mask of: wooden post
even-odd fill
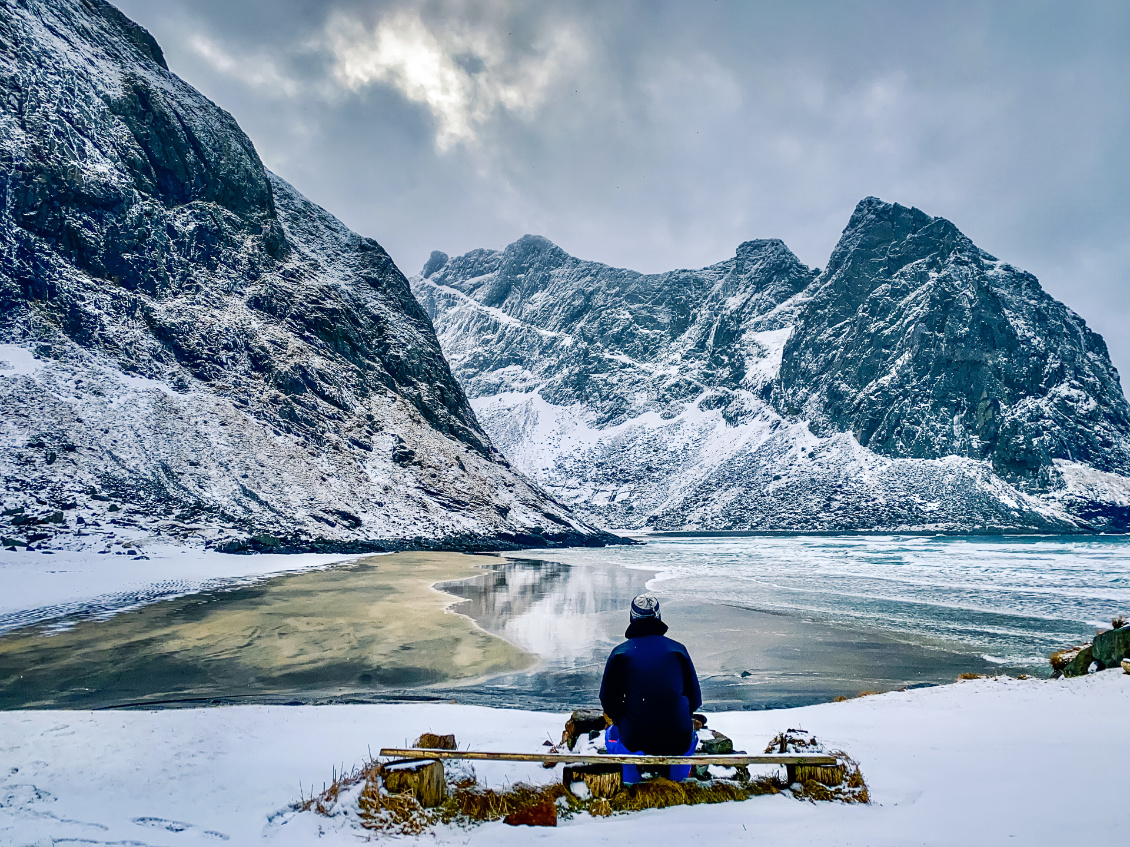
[[[446,797],[446,784],[442,762],[434,760],[411,760],[395,762],[384,765],[381,770],[381,774],[385,788],[389,793],[413,795],[423,807],[428,808],[440,805]]]
[[[846,768],[842,765],[829,766],[813,765],[799,765],[794,768],[795,774],[790,779],[790,784],[797,781],[802,783],[812,780],[827,786],[836,786],[842,784],[846,777]]]
[[[572,784],[576,782],[584,782],[593,798],[609,798],[619,791],[622,786],[622,767],[617,765],[582,765],[580,766],[566,766],[563,771],[563,783],[566,789],[572,793]]]

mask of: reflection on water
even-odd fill
[[[1107,626],[1114,615],[1130,612],[1130,539],[1126,537],[972,537],[879,535],[832,537],[819,536],[658,538],[638,547],[532,552],[525,555],[573,564],[646,569],[656,575],[650,586],[663,597],[692,601],[706,601],[780,613],[856,628],[880,629],[900,638],[909,636],[960,651],[974,650],[1004,667],[1045,668],[1048,652],[1093,636],[1096,626]]]
[[[707,708],[763,708],[819,702],[865,690],[885,690],[909,684],[952,681],[959,672],[987,672],[989,664],[969,651],[943,650],[924,642],[906,643],[879,632],[867,632],[722,604],[665,599],[661,608],[671,636],[687,645],[698,670]],[[471,683],[461,689],[461,699],[556,709],[595,704],[606,657],[624,638],[631,598],[646,590],[652,572],[603,564],[596,555],[591,563],[572,564],[516,558],[471,581],[443,586],[446,592],[465,598],[454,610],[470,616],[484,628],[541,657],[535,668]]]

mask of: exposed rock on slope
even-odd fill
[[[934,458],[951,455],[990,460],[995,473],[1030,490],[1049,490],[1060,482],[1054,459],[1083,463],[1103,471],[1130,474],[1130,413],[1102,338],[1090,330],[1081,318],[1045,293],[1034,276],[1002,263],[977,248],[948,221],[870,197],[859,204],[821,279],[816,283],[788,344],[773,399],[777,410],[804,418],[816,432],[850,431],[863,446],[891,457]]]
[[[0,0],[0,180],[4,201],[0,214],[0,468],[15,541],[74,527],[81,515],[89,532],[108,519],[173,534],[259,535],[258,546],[344,548],[409,543],[415,537],[476,545],[596,540],[592,530],[511,470],[483,433],[404,277],[378,243],[355,234],[264,169],[253,147],[231,117],[169,71],[150,35],[101,0]]]
[[[805,268],[780,241],[746,242],[732,259],[702,270],[643,275],[575,259],[543,239],[527,236],[501,252],[481,250],[453,259],[437,252],[411,284],[436,326],[443,348],[493,441],[520,467],[560,497],[613,526],[689,530],[787,529],[1070,530],[1130,528],[1130,413],[1102,341],[1075,315],[1041,291],[1035,279],[984,254],[947,221],[869,197],[860,204],[823,274]]]

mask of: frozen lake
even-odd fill
[[[646,585],[662,598],[728,605],[743,609],[786,614],[811,621],[879,631],[965,653],[975,652],[989,662],[1014,667],[1044,668],[1048,653],[1081,638],[1090,639],[1096,627],[1108,627],[1114,614],[1130,612],[1130,538],[1123,536],[1075,537],[873,536],[671,537],[649,539],[645,546],[522,553],[523,558],[549,560],[571,565],[639,569],[653,573]],[[516,621],[506,630],[514,636],[527,626]]]
[[[129,609],[144,597],[116,596],[126,610],[109,617],[104,601],[16,629],[0,639],[0,707],[218,701],[314,702],[419,698],[550,710],[594,704],[605,657],[623,638],[630,598],[648,588],[660,596],[671,636],[687,644],[702,680],[707,709],[771,708],[826,701],[840,695],[950,681],[961,672],[1048,674],[1047,654],[1090,637],[1116,614],[1130,612],[1130,538],[1102,537],[779,536],[658,538],[633,547],[528,551],[496,557],[457,557],[446,564],[459,579],[435,577],[444,591],[462,600],[452,608],[535,657],[536,661],[493,649],[480,630],[461,631],[426,595],[425,565],[428,554],[416,564],[396,558],[233,584]],[[419,583],[411,609],[402,598],[409,576]]]

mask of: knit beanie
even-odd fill
[[[635,621],[641,619],[648,619],[661,620],[659,602],[657,598],[650,594],[642,594],[633,599],[630,610],[630,620]]]

